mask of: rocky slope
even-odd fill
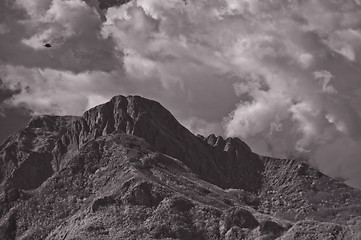
[[[361,193],[336,180],[330,178],[305,164],[292,160],[274,159],[257,155],[242,141],[236,138],[225,139],[211,135],[207,137],[195,136],[180,124],[171,114],[157,102],[136,96],[117,96],[110,101],[87,111],[81,117],[67,116],[42,116],[32,119],[26,128],[9,137],[0,147],[0,239],[208,239],[361,239]]]

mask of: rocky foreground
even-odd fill
[[[42,116],[32,119],[26,128],[9,137],[0,147],[0,239],[57,239],[61,240],[80,239],[257,239],[361,239],[361,192],[325,175],[303,163],[292,160],[275,159],[257,155],[242,141],[236,138],[225,139],[211,135],[207,137],[194,135],[180,124],[170,113],[157,102],[136,96],[117,96],[107,103],[88,110],[82,117],[68,116]]]

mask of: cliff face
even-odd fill
[[[262,170],[262,164],[259,159],[249,148],[245,143],[238,139],[225,139],[212,135],[207,138],[193,136],[191,132],[182,126],[171,114],[157,102],[138,97],[127,97],[119,96],[113,98],[110,102],[96,107],[84,113],[82,117],[70,117],[42,116],[32,119],[25,130],[18,133],[4,144],[6,168],[8,173],[15,167],[27,159],[28,154],[40,148],[52,153],[52,164],[54,168],[59,169],[62,163],[58,160],[70,150],[81,148],[86,143],[99,137],[121,132],[133,135],[142,138],[152,145],[156,150],[180,160],[206,180],[222,187],[241,187],[253,191],[257,191],[261,182],[259,174],[250,169]],[[252,174],[247,178],[241,178],[247,173]],[[16,164],[13,159],[18,159]],[[41,141],[37,136],[40,135]],[[17,157],[13,155],[22,155]]]
[[[238,139],[231,139],[223,140],[220,136],[217,140],[214,135],[207,138],[197,137],[184,127],[164,108],[159,103],[138,97],[115,97],[109,102],[88,111],[83,115],[84,123],[80,125],[80,144],[96,137],[109,134],[116,132],[123,132],[142,138],[155,147],[156,150],[180,160],[183,162],[204,179],[217,185],[223,187],[237,187],[241,186],[249,190],[257,191],[260,183],[259,174],[253,174],[249,180],[240,178],[240,170],[244,175],[246,172],[253,173],[250,169],[259,170],[263,166],[256,155],[252,153],[250,149],[245,143]]]
[[[116,96],[110,101],[87,111],[81,117],[67,116],[40,116],[31,120],[27,127],[11,136],[0,147],[0,239],[163,239],[167,238],[188,239],[287,239],[360,239],[361,199],[360,192],[326,176],[303,163],[258,156],[242,141],[236,138],[225,139],[211,135],[207,137],[193,135],[176,120],[169,111],[156,102],[136,96]]]

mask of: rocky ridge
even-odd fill
[[[81,117],[69,116],[40,116],[32,119],[27,127],[11,136],[0,147],[0,239],[223,239],[361,239],[361,217],[360,192],[326,176],[305,164],[292,160],[275,159],[257,155],[239,138],[224,139],[213,135],[206,137],[194,135],[180,124],[169,111],[156,102],[136,96],[116,96],[110,101],[87,111]]]

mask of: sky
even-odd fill
[[[308,162],[330,176],[344,179],[350,185],[361,189],[361,0],[133,0],[124,5],[101,10],[96,0],[1,0],[0,5],[0,141],[14,131],[24,126],[31,116],[40,114],[81,115],[85,110],[107,101],[114,95],[139,95],[156,100],[172,112],[180,122],[194,133],[205,135],[212,133],[226,137],[240,137],[257,153],[280,158],[296,158]],[[44,47],[48,42],[52,48]]]

